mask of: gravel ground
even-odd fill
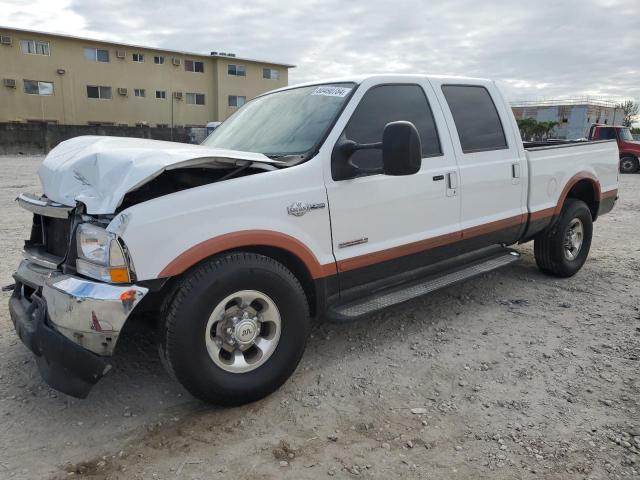
[[[621,177],[621,199],[613,212],[597,221],[590,258],[580,273],[567,281],[546,277],[536,269],[530,245],[516,247],[524,255],[520,263],[347,325],[317,322],[300,367],[285,386],[265,400],[236,409],[213,408],[195,401],[163,372],[149,330],[145,325],[131,327],[118,346],[116,367],[83,402],[50,390],[39,377],[32,357],[13,332],[6,305],[9,295],[3,292],[0,323],[0,478],[29,479],[42,478],[145,479],[408,478],[575,479],[640,477],[640,241],[640,174]],[[0,279],[9,284],[31,219],[12,202],[19,191],[39,191],[36,169],[43,157],[0,157],[1,250]]]

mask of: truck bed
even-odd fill
[[[568,184],[570,179],[577,175],[586,178],[592,178],[597,185],[601,193],[617,188],[618,178],[618,149],[615,140],[581,142],[569,141],[564,143],[550,142],[528,142],[524,144],[527,161],[529,193],[527,205],[529,212],[536,212],[556,206],[564,186]]]

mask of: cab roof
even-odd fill
[[[271,93],[284,90],[309,86],[340,83],[350,83],[361,84],[366,82],[379,83],[408,83],[429,80],[436,80],[439,82],[464,83],[469,83],[486,84],[493,83],[493,80],[485,78],[479,78],[459,76],[453,76],[430,74],[409,74],[387,73],[377,73],[373,74],[367,74],[339,77],[321,79],[287,86],[265,93]]]

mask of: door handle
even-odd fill
[[[511,164],[512,182],[512,184],[516,185],[520,183],[521,171],[520,163],[519,162],[515,162]]]
[[[446,175],[447,182],[446,180],[447,187],[446,190],[446,196],[450,197],[452,196],[456,196],[457,194],[458,180],[456,172],[448,172]]]

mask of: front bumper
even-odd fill
[[[85,399],[94,384],[108,372],[111,366],[107,358],[112,355],[121,329],[136,306],[149,290],[135,285],[119,286],[102,283],[64,274],[59,271],[45,268],[27,260],[23,260],[14,276],[16,285],[8,306],[17,333],[25,345],[36,355],[38,367],[44,379],[50,386],[67,394]]]

